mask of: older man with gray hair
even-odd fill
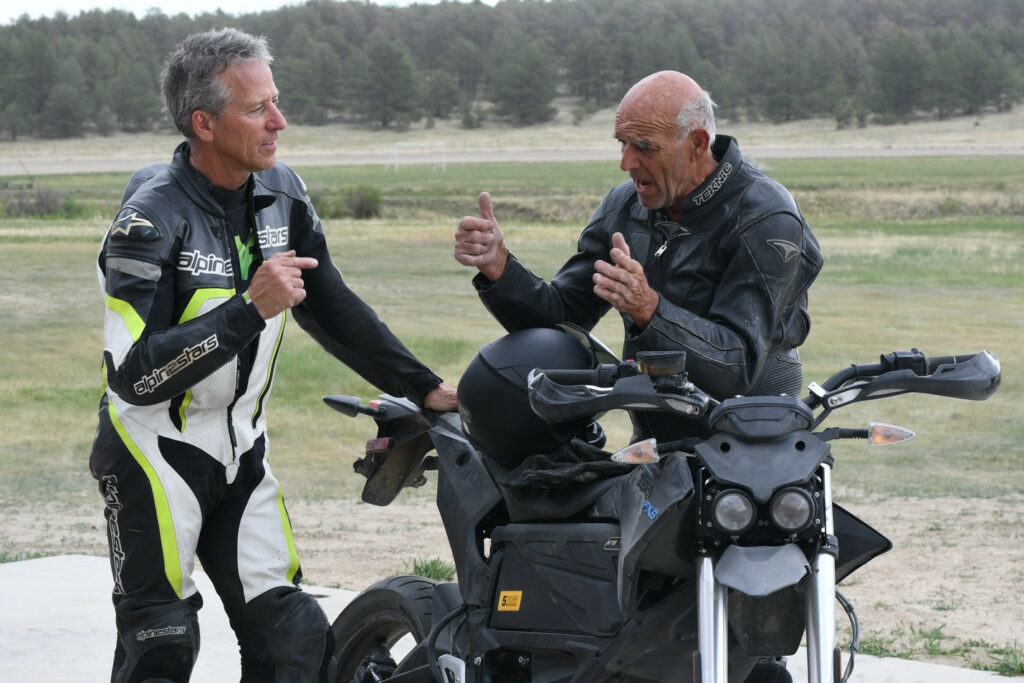
[[[823,264],[818,244],[789,192],[745,161],[734,138],[716,134],[712,98],[692,78],[675,71],[661,71],[642,79],[625,94],[615,114],[615,135],[621,146],[620,168],[631,177],[608,193],[579,237],[577,251],[548,283],[533,274],[510,253],[486,192],[479,197],[479,215],[461,218],[455,236],[455,260],[479,270],[473,282],[484,305],[508,331],[570,322],[591,330],[612,307],[621,315],[625,333],[623,356],[629,358],[643,350],[685,350],[687,371],[696,384],[719,399],[738,394],[798,394],[803,386],[801,366],[796,349],[808,336],[807,290]],[[655,412],[642,415],[637,434],[669,439],[690,436],[691,425],[680,425]]]

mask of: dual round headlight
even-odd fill
[[[769,514],[774,525],[778,528],[788,533],[797,533],[808,527],[813,520],[815,508],[814,502],[810,494],[802,488],[791,487],[783,489],[775,493],[769,504]]]
[[[740,535],[750,530],[757,523],[757,506],[749,494],[739,489],[728,489],[718,493],[712,502],[711,509],[712,522],[718,530],[731,536]],[[797,533],[808,527],[814,519],[815,506],[811,494],[802,488],[788,487],[776,492],[769,502],[768,511],[771,523],[780,530],[790,534]]]
[[[714,499],[711,506],[712,520],[715,527],[720,531],[730,535],[739,535],[749,530],[756,521],[756,507],[751,497],[746,493],[737,489],[728,489],[719,493]]]

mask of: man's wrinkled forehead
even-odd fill
[[[677,123],[674,115],[630,103],[624,102],[616,111],[614,129],[616,138],[625,141],[649,140],[654,138],[677,135]]]

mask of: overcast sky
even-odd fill
[[[256,13],[289,5],[303,4],[304,0],[12,0],[4,0],[0,5],[0,25],[7,25],[26,13],[32,18],[51,17],[60,10],[73,17],[84,11],[95,9],[107,10],[118,9],[130,11],[141,19],[150,8],[157,8],[165,14],[171,15],[183,12],[190,15],[221,9],[226,13],[232,15]],[[374,4],[389,6],[403,6],[411,4],[436,4],[437,0],[369,0]],[[489,5],[494,5],[497,0],[482,0]]]

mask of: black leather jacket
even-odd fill
[[[512,257],[503,275],[493,283],[479,274],[473,281],[485,306],[508,331],[570,321],[590,330],[611,307],[593,293],[593,262],[608,258],[613,232],[623,232],[634,258],[642,263],[650,285],[660,294],[660,303],[648,327],[640,330],[628,316],[622,315],[625,329],[623,357],[631,358],[640,350],[685,350],[688,375],[700,387],[717,398],[743,394],[800,394],[803,378],[795,348],[808,336],[807,291],[823,264],[819,246],[790,193],[744,160],[734,139],[718,135],[712,150],[718,166],[685,200],[681,222],[669,221],[662,211],[650,211],[638,203],[632,180],[612,188],[581,234],[577,250],[548,285]],[[680,432],[666,427],[654,431],[660,438]]]
[[[102,245],[97,264],[107,306],[104,341],[106,401],[123,422],[177,441],[189,442],[221,461],[232,461],[236,450],[242,452],[265,430],[264,403],[269,394],[284,327],[284,313],[264,322],[247,296],[238,249],[221,206],[213,199],[210,183],[189,165],[187,143],[181,144],[170,164],[149,166],[133,178],[123,204]],[[251,176],[250,214],[258,243],[252,269],[276,252],[294,249],[299,255],[317,258],[318,266],[303,273],[307,299],[291,310],[298,324],[339,359],[381,390],[419,401],[442,381],[403,346],[369,306],[348,288],[330,257],[321,225],[299,176],[282,163]]]

